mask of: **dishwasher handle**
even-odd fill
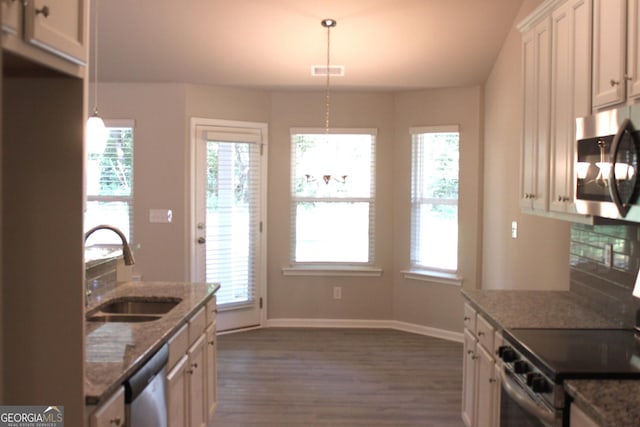
[[[160,371],[164,368],[168,361],[169,349],[167,344],[165,344],[137,371],[128,378],[124,384],[125,388],[125,403],[130,404],[138,396],[143,392],[146,387]]]

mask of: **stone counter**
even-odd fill
[[[580,297],[568,291],[537,291],[515,290],[463,290],[461,294],[478,310],[486,314],[487,319],[493,323],[498,329],[523,328],[616,328],[616,324],[612,321],[588,308]]]
[[[204,306],[220,286],[216,284],[161,282],[128,282],[92,301],[86,311],[90,311],[102,303],[111,299],[130,296],[156,298],[181,298],[181,302],[159,320],[147,322],[129,323],[114,322],[110,323],[86,322],[85,331],[86,362],[85,367],[85,397],[87,405],[94,405],[109,395],[119,386],[165,343],[170,336],[174,333],[199,309]]]
[[[591,418],[603,427],[634,427],[640,424],[640,381],[634,380],[567,380],[565,384],[565,389],[574,399],[575,404],[579,407]]]

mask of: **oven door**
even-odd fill
[[[500,422],[500,427],[559,427],[568,426],[563,419],[565,418],[562,411],[553,410],[543,403],[535,400],[529,393],[512,375],[508,370],[502,369],[501,374]]]

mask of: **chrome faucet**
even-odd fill
[[[84,239],[85,243],[89,236],[96,231],[103,229],[111,230],[117,234],[121,238],[122,244],[123,259],[125,264],[129,266],[134,264],[135,262],[131,248],[129,245],[125,236],[119,229],[113,226],[102,224],[104,225],[99,225],[92,228],[85,233]]]

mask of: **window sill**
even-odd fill
[[[402,271],[403,276],[405,279],[409,279],[427,282],[461,287],[463,282],[463,277],[462,277],[456,273],[452,273],[429,270],[420,270],[416,269],[414,270],[406,270]]]
[[[291,267],[282,267],[282,274],[285,276],[311,276],[334,277],[378,277],[382,276],[383,271],[380,267],[364,266],[293,266]]]

